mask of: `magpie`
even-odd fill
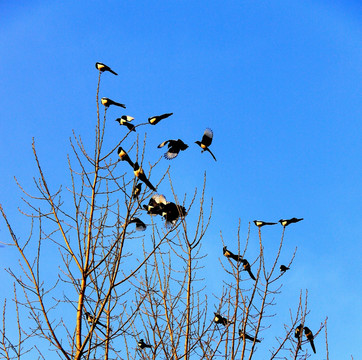
[[[253,220],[254,224],[260,228],[266,225],[273,225],[278,223],[270,222],[266,222],[259,220],[254,220],[254,222]]]
[[[167,203],[165,196],[161,194],[154,194],[149,201],[148,205],[143,205],[143,207],[147,212],[150,215],[158,215],[162,216],[163,211],[165,206]]]
[[[225,326],[229,323],[228,319],[222,316],[218,313],[215,313],[214,311],[214,321],[216,324],[220,324]]]
[[[146,225],[143,221],[136,217],[132,217],[129,222],[130,223],[135,223],[136,225],[136,230],[139,231],[145,231],[146,229]]]
[[[123,108],[127,108],[126,107],[125,105],[114,101],[108,98],[104,97],[100,99],[102,100],[101,101],[102,105],[103,105],[107,108],[111,105],[115,105]]]
[[[295,334],[294,335],[298,342],[297,349],[300,348],[302,350],[301,344],[302,338],[303,325],[301,323],[300,325],[296,327],[295,332]]]
[[[236,261],[237,262],[242,261],[242,256],[233,254],[230,250],[229,251],[225,245],[223,248],[223,255]]]
[[[108,71],[114,74],[115,75],[119,75],[108,66],[100,62],[96,62],[95,67],[101,72]]]
[[[185,217],[187,214],[186,208],[182,205],[178,205],[172,202],[167,202],[167,204],[163,207],[162,214],[166,221],[166,225],[169,226],[175,225],[179,217]]]
[[[180,139],[177,140],[167,140],[162,143],[158,145],[158,148],[161,148],[168,144],[168,151],[164,154],[164,158],[168,160],[174,159],[178,155],[180,151],[185,151],[188,147],[189,146]]]
[[[305,335],[310,342],[313,352],[316,353],[316,351],[314,343],[314,337],[312,332],[308,327],[304,327],[304,331]]]
[[[134,163],[133,163],[128,155],[125,150],[121,147],[119,147],[117,151],[119,157],[121,161],[126,161],[130,164],[133,169],[134,167]]]
[[[248,272],[251,278],[251,279],[256,280],[256,279],[252,272],[251,271],[251,267],[249,263],[246,259],[241,259],[241,260],[243,264],[244,270]]]
[[[280,265],[280,271],[283,272],[284,272],[290,269],[290,268],[284,265]]]
[[[217,161],[213,153],[210,151],[209,146],[211,145],[213,137],[213,133],[211,129],[207,128],[204,133],[201,141],[196,141],[195,143],[201,147],[202,151],[202,152],[207,151],[211,154],[215,161]]]
[[[90,314],[90,313],[86,311],[85,314],[87,318],[87,320],[90,326],[92,326],[94,322],[94,316]],[[99,320],[96,323],[96,325],[99,325],[106,328],[106,325],[102,324]]]
[[[299,219],[294,217],[292,218],[287,220],[285,219],[280,219],[279,222],[284,227],[288,226],[289,224],[296,223],[303,220],[303,218],[299,218]]]
[[[139,195],[142,189],[141,190],[142,186],[142,183],[138,183],[133,190],[133,191],[132,195],[135,200],[136,197],[137,199]]]
[[[138,342],[138,347],[141,349],[147,348],[151,348],[153,347],[149,344],[146,344],[143,339],[140,339]]]
[[[134,175],[147,185],[151,190],[156,191],[156,189],[147,178],[143,170],[139,165],[137,161],[134,165]]]
[[[244,334],[240,328],[239,330],[239,336],[246,340],[253,341],[251,342],[256,342],[260,343],[262,341],[256,338],[253,338],[253,337],[245,333]]]
[[[120,118],[115,119],[120,125],[124,125],[125,126],[131,131],[136,131],[135,127],[134,125],[129,123],[130,121],[134,120],[134,118],[130,116],[124,115]]]
[[[156,125],[157,124],[162,120],[171,116],[172,115],[174,114],[172,113],[165,113],[165,114],[154,116],[148,118],[148,122],[152,125]]]

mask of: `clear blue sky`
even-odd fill
[[[171,163],[161,162],[161,169],[171,164],[176,188],[181,195],[200,185],[203,172],[207,170],[207,196],[214,198],[213,224],[202,247],[212,260],[221,255],[220,229],[230,248],[233,246],[239,217],[244,235],[252,219],[276,220],[296,216],[306,220],[287,229],[285,259],[298,247],[297,256],[279,299],[281,309],[286,311],[296,305],[300,289],[309,289],[310,326],[313,330],[328,315],[330,355],[332,359],[346,359],[361,354],[361,223],[362,11],[362,3],[358,1],[240,1],[78,1],[44,2],[36,1],[0,1],[0,81],[1,129],[0,156],[0,199],[11,220],[18,220],[19,192],[13,179],[15,175],[23,185],[32,188],[31,178],[36,172],[31,150],[31,139],[35,136],[40,159],[55,188],[68,179],[66,159],[72,128],[91,143],[96,116],[95,95],[98,74],[94,66],[95,61],[105,62],[119,73],[119,77],[103,76],[101,95],[127,104],[127,114],[136,117],[135,122],[143,122],[151,115],[174,111],[174,116],[163,123],[149,137],[148,149],[154,149],[153,161],[162,153],[155,146],[168,138],[182,138],[191,147]],[[215,163],[209,154],[202,154],[193,142],[200,139],[206,126],[214,130],[213,151],[219,161]],[[0,248],[2,268],[16,265],[17,256],[13,248]],[[12,281],[3,269],[0,276],[3,285],[0,300],[12,291]],[[281,229],[272,228],[264,241],[278,241]],[[111,127],[120,113],[111,107],[108,113]],[[9,240],[4,224],[0,221],[0,241]],[[117,143],[119,128],[115,127],[109,140]],[[316,341],[317,350],[325,345],[321,335]],[[24,236],[27,229],[17,222],[16,227]],[[257,240],[257,229],[252,227],[251,238]]]

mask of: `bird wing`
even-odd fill
[[[207,128],[204,132],[201,143],[205,145],[207,147],[211,145],[213,137],[213,131],[209,128]]]

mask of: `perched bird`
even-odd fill
[[[137,199],[141,191],[142,185],[142,183],[138,183],[133,190],[132,195],[135,200],[136,197]]]
[[[260,228],[266,225],[273,225],[278,223],[270,222],[266,222],[259,220],[254,220],[254,222],[253,220],[254,224]]]
[[[115,105],[123,108],[127,108],[126,107],[125,105],[114,101],[108,98],[104,97],[100,99],[102,100],[101,101],[102,105],[103,105],[107,108],[111,105]]]
[[[129,123],[130,121],[134,120],[134,118],[130,116],[124,115],[120,118],[115,119],[119,124],[125,126],[131,131],[136,131],[135,127],[134,125]]]
[[[188,147],[188,145],[184,143],[181,139],[177,139],[179,140],[167,140],[162,143],[159,146],[158,144],[158,148],[161,148],[168,144],[168,150],[164,155],[164,157],[168,160],[174,159],[178,155],[180,151],[183,151],[187,149]]]
[[[202,152],[207,151],[211,154],[215,161],[216,161],[216,159],[213,153],[210,151],[209,146],[211,145],[213,137],[213,133],[211,129],[207,128],[204,133],[201,141],[196,141],[195,143],[201,147],[202,151]]]
[[[225,326],[229,323],[228,319],[222,316],[218,313],[215,313],[214,311],[214,321],[216,324],[220,324]]]
[[[114,74],[115,75],[119,75],[108,66],[100,62],[96,62],[95,67],[101,72],[108,71]]]
[[[302,337],[303,325],[301,324],[297,327],[296,327],[295,331],[295,335],[294,335],[298,342],[297,349],[299,348],[302,349],[301,345]]]
[[[256,280],[256,279],[252,272],[251,271],[251,267],[249,263],[246,259],[241,259],[241,260],[243,264],[244,270],[248,272],[250,277],[252,278],[250,279]]]
[[[147,348],[151,348],[153,347],[149,344],[146,344],[143,339],[140,339],[138,342],[138,347],[141,349]]]
[[[223,248],[223,255],[236,261],[237,262],[242,261],[242,256],[233,254],[230,250],[229,251],[225,245]]]
[[[158,123],[162,120],[171,116],[172,115],[174,114],[172,113],[166,113],[161,115],[155,116],[153,116],[148,118],[148,122],[152,125],[156,125]]]
[[[256,342],[260,343],[262,341],[256,338],[254,338],[249,335],[245,333],[244,334],[240,328],[239,330],[239,336],[246,340],[253,341],[251,342]]]
[[[147,185],[151,190],[156,191],[156,189],[150,182],[145,175],[143,170],[139,165],[137,161],[134,165],[134,175]]]
[[[288,226],[289,224],[296,223],[304,219],[302,218],[298,219],[294,217],[294,218],[286,220],[287,219],[280,219],[279,222],[284,227]]]
[[[129,222],[129,224],[134,223],[136,224],[136,230],[139,231],[144,231],[146,230],[146,226],[145,223],[138,218],[136,217],[132,217]]]
[[[94,316],[90,314],[90,313],[86,311],[85,314],[87,318],[87,320],[90,326],[92,326],[94,322]],[[96,323],[96,325],[99,325],[103,327],[105,327],[107,326],[103,324],[98,320]]]
[[[172,202],[167,202],[167,203],[164,207],[163,205],[162,216],[165,218],[166,222],[166,226],[174,226],[177,221],[179,217],[185,217],[187,214],[186,208],[182,205],[178,205]]]
[[[161,194],[154,194],[149,201],[148,205],[143,205],[143,207],[147,212],[150,215],[158,215],[162,216],[163,211],[165,206],[167,203],[165,196]]]
[[[290,269],[290,268],[284,265],[281,265],[280,267],[280,271],[283,272],[284,272]]]
[[[128,155],[125,150],[121,147],[119,147],[117,151],[119,157],[121,161],[126,161],[130,164],[133,169],[134,167],[134,163],[133,163]]]
[[[304,327],[304,331],[305,335],[310,342],[313,352],[316,353],[316,351],[314,343],[314,337],[312,332],[308,327]]]

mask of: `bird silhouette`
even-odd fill
[[[228,250],[226,246],[224,246],[223,249],[223,255],[236,261],[237,262],[242,261],[242,256],[234,254],[229,250]]]
[[[139,197],[139,195],[142,189],[142,183],[138,183],[133,190],[133,191],[132,195],[134,199]]]
[[[119,157],[121,161],[125,161],[129,163],[132,168],[134,168],[134,163],[133,163],[128,155],[125,150],[121,147],[119,147],[117,151]]]
[[[108,66],[100,62],[96,62],[95,67],[101,72],[108,71],[114,74],[115,75],[119,75]]]
[[[218,313],[215,313],[214,311],[214,321],[216,324],[220,324],[225,326],[230,323],[229,322],[228,319],[222,316]]]
[[[138,347],[141,349],[148,348],[152,348],[152,345],[148,344],[145,343],[143,339],[140,339],[138,342]]]
[[[129,222],[129,224],[134,223],[136,224],[136,230],[139,231],[144,231],[146,230],[146,226],[144,222],[138,218],[136,217],[132,217]]]
[[[287,219],[280,219],[279,222],[284,227],[288,226],[289,224],[296,223],[303,220],[303,218],[299,218],[299,219],[294,217],[290,219],[285,220]]]
[[[148,118],[148,122],[152,125],[156,125],[157,124],[162,120],[171,116],[172,115],[174,114],[172,113],[165,113],[165,114],[154,116]]]
[[[313,352],[316,353],[316,351],[314,343],[314,337],[312,332],[308,327],[304,327],[304,331],[305,335],[309,341],[311,345]]]
[[[130,116],[124,115],[120,118],[115,119],[119,124],[125,126],[131,131],[136,131],[135,126],[129,122],[135,119],[134,118]]]
[[[115,105],[123,108],[127,108],[126,107],[125,105],[114,101],[108,98],[104,97],[100,99],[102,100],[101,101],[102,105],[103,105],[107,108],[111,105]]]
[[[303,325],[301,323],[300,325],[296,327],[295,332],[295,334],[294,335],[298,342],[297,346],[297,350],[299,348],[302,350],[301,344],[302,338]]]
[[[253,337],[245,333],[244,334],[240,328],[239,330],[239,336],[246,340],[253,341],[251,342],[256,342],[260,343],[262,341],[256,338],[253,338]]]
[[[188,145],[184,143],[181,139],[177,139],[179,140],[167,140],[157,146],[159,147],[157,148],[161,148],[168,144],[168,150],[164,155],[164,157],[168,160],[174,159],[178,155],[180,151],[183,151],[187,149],[188,147]]]
[[[251,271],[251,267],[249,263],[246,259],[241,259],[241,260],[243,264],[244,270],[248,272],[248,273],[251,278],[251,279],[256,280],[256,279],[252,272]]]
[[[290,269],[290,268],[284,265],[280,265],[280,271],[283,272],[284,272]]]
[[[201,141],[196,141],[195,143],[201,147],[202,151],[202,152],[207,151],[211,154],[215,161],[216,161],[216,159],[213,153],[210,151],[209,146],[211,145],[213,137],[213,133],[211,129],[207,128],[204,133]]]
[[[88,322],[90,326],[92,326],[94,322],[94,316],[88,312],[86,310],[85,314]],[[99,325],[106,328],[106,325],[102,324],[99,320],[96,323],[96,325]]]
[[[270,222],[266,222],[259,220],[254,220],[254,222],[253,220],[254,224],[260,228],[266,225],[274,225],[278,223]]]
[[[147,178],[144,173],[143,169],[142,169],[139,165],[137,161],[134,165],[134,175],[147,185],[151,190],[156,191],[156,189]]]
[[[165,196],[161,194],[154,194],[149,201],[148,205],[143,205],[143,207],[147,212],[150,215],[158,215],[162,216],[163,211],[165,206],[167,203]]]
[[[182,205],[178,205],[172,202],[167,202],[163,207],[162,212],[162,216],[165,218],[166,222],[166,226],[171,226],[175,225],[179,217],[185,217],[187,214],[186,208]]]

